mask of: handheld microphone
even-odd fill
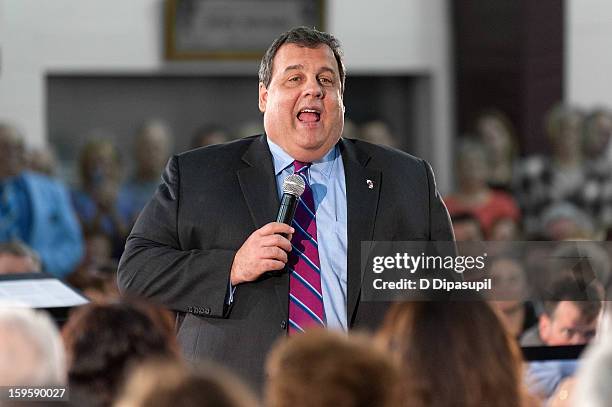
[[[283,194],[278,212],[276,221],[282,223],[289,225],[292,223],[299,198],[303,193],[305,189],[305,182],[303,178],[296,174],[291,174],[283,181]]]

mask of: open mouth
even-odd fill
[[[297,117],[299,121],[309,123],[316,122],[320,121],[320,113],[318,110],[314,109],[301,109],[297,115]]]

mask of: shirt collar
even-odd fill
[[[273,157],[273,162],[276,177],[285,169],[293,164],[294,159],[278,145],[272,141],[269,137],[266,137],[267,142]],[[313,162],[311,168],[313,170],[322,174],[328,178],[330,177],[333,169],[333,164],[339,153],[337,143],[320,159]]]

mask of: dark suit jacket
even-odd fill
[[[274,341],[287,332],[288,306],[288,276],[285,272],[265,275],[257,281],[237,285],[231,307],[226,305],[230,269],[235,253],[252,232],[275,219],[279,202],[271,154],[264,136],[256,136],[225,144],[196,149],[174,156],[168,164],[158,191],[139,217],[128,239],[118,272],[119,285],[122,291],[151,298],[179,313],[178,339],[187,357],[193,360],[209,358],[230,367],[256,386],[262,383],[264,359]],[[383,316],[387,304],[360,302],[360,242],[375,240],[454,240],[447,212],[436,189],[431,167],[424,161],[399,151],[355,140],[344,139],[339,142],[345,171],[348,215],[347,320],[350,328],[371,328],[377,325]],[[370,189],[366,180],[373,180],[374,188]]]

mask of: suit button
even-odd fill
[[[284,320],[283,320],[280,325],[281,329],[284,329],[282,330],[286,329],[287,325],[287,322]]]
[[[209,315],[211,313],[211,309],[208,307],[207,307],[203,309],[203,313],[207,315]]]

